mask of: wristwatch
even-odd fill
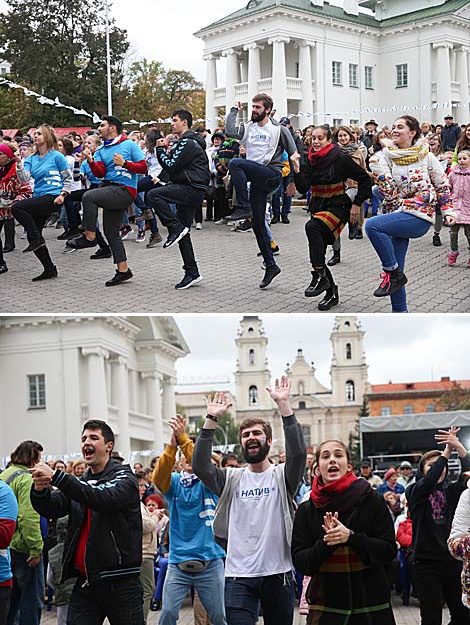
[[[207,418],[216,422],[218,422],[218,417],[216,417],[212,415],[207,414],[206,417]]]

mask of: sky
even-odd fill
[[[364,349],[369,370],[369,382],[373,384],[396,382],[439,380],[443,376],[448,376],[452,379],[470,379],[470,371],[468,357],[470,342],[470,316],[458,315],[359,315],[358,318],[365,332]],[[236,346],[234,342],[242,315],[189,316],[176,314],[175,319],[191,351],[190,355],[177,361],[178,391],[182,392],[215,390],[219,388],[233,390],[233,375],[236,359]],[[307,362],[314,362],[317,377],[325,386],[330,386],[329,370],[331,362],[331,345],[329,338],[334,322],[334,315],[276,315],[260,314],[269,341],[267,352],[272,379],[282,374],[288,362],[293,363],[298,349],[302,349]],[[223,381],[231,382],[228,386]],[[208,384],[199,385],[200,381]]]

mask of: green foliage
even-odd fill
[[[463,389],[459,386],[456,386],[456,388],[443,394],[439,401],[443,411],[466,410],[470,410],[470,389]]]
[[[0,16],[0,31],[2,35],[2,56],[11,63],[13,80],[53,100],[57,95],[62,103],[105,114],[107,103],[105,20],[105,0],[7,0],[7,13]],[[124,60],[129,47],[126,31],[118,28],[110,21],[110,38],[113,96],[117,97],[121,90],[124,73]],[[47,107],[47,111],[39,105],[31,107],[27,125],[33,126],[45,120],[54,125],[82,125],[85,119],[66,109]],[[6,125],[4,118],[0,115],[0,125]],[[2,96],[6,87],[2,87]]]
[[[370,416],[370,407],[368,397],[364,395],[362,405],[358,416],[361,417],[366,417]]]
[[[351,432],[349,436],[349,442],[348,446],[352,464],[355,469],[359,467],[361,460],[360,435],[359,420],[355,426],[354,432]]]

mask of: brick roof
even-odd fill
[[[371,391],[370,395],[388,393],[401,393],[409,391],[446,391],[454,389],[459,386],[462,389],[470,389],[470,380],[442,380],[438,381],[415,382],[403,383],[394,383],[371,385]]]

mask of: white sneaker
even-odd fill
[[[202,223],[196,223],[196,230],[201,230],[202,228]]]

